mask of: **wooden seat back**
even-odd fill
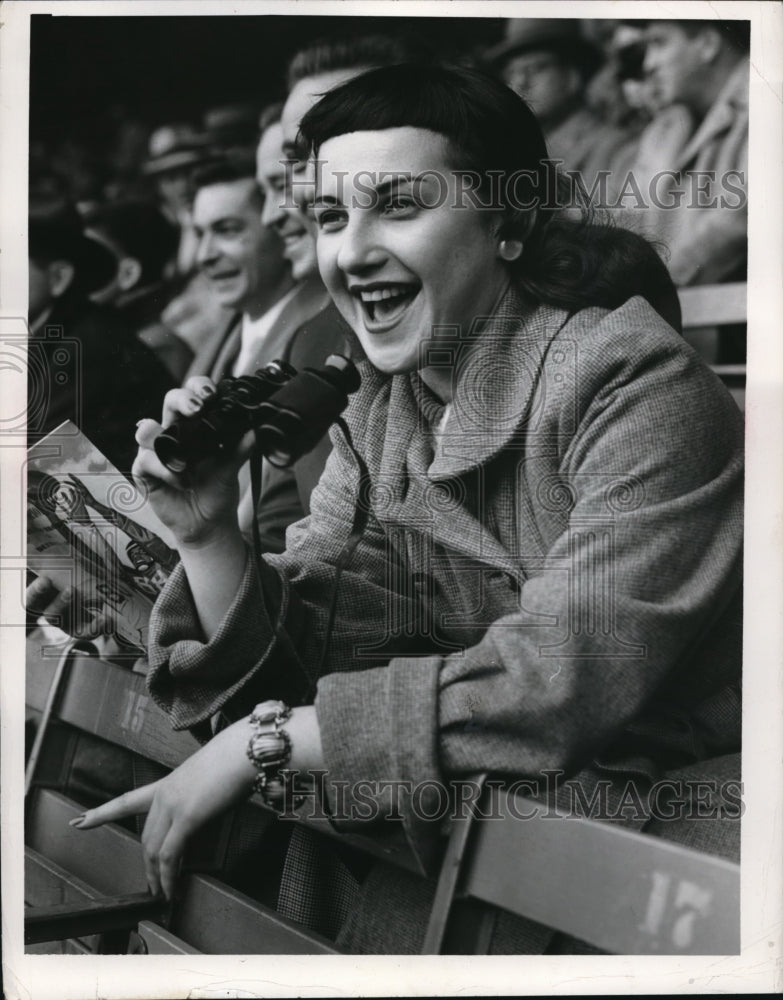
[[[446,854],[424,949],[426,953],[437,953],[447,947],[449,924],[460,900],[478,900],[541,923],[608,952],[622,954],[734,954],[739,952],[740,866],[618,825],[565,814],[535,801],[497,787],[486,788],[480,807],[485,820],[468,816],[457,819]],[[471,939],[484,951],[489,939],[480,920],[468,936],[462,927],[460,940]]]
[[[471,903],[488,904],[529,918],[611,952],[630,954],[729,954],[739,949],[739,867],[726,861],[608,823],[558,815],[492,784],[485,789],[479,820],[473,812],[456,820],[447,846],[424,947],[425,953],[488,950],[494,918],[483,905],[470,917]],[[86,929],[77,936],[66,932],[71,914],[60,905],[71,902],[95,915],[97,905],[125,909],[130,950],[181,953],[336,953],[334,944],[281,917],[269,908],[203,873],[184,874],[174,906],[166,912],[149,896],[149,910],[134,909],[146,887],[141,847],[136,835],[114,824],[83,832],[68,825],[82,808],[56,789],[64,765],[58,728],[95,734],[173,768],[199,745],[189,734],[171,732],[167,719],[147,697],[143,676],[75,651],[67,664],[44,658],[32,667],[31,689],[40,706],[56,751],[49,753],[44,732],[26,818],[29,857],[28,896],[39,928],[47,905],[52,919],[59,916],[70,950],[96,949],[95,923],[73,924]],[[383,847],[384,840],[342,836],[341,841],[408,868],[413,866],[405,852]],[[59,676],[59,691],[46,691],[40,671]],[[338,837],[327,821],[313,826]]]
[[[693,286],[679,289],[678,293],[682,312],[683,335],[705,358],[710,363],[713,370],[724,382],[742,411],[745,407],[746,364],[742,363],[724,364],[717,362],[723,328],[747,323],[747,299],[748,289],[746,281],[713,285]]]
[[[95,925],[96,908],[103,904],[108,927],[111,913],[125,900],[127,930],[134,929],[144,914],[135,914],[126,896],[146,893],[146,881],[140,842],[134,834],[114,824],[88,831],[79,831],[68,824],[83,808],[60,790],[66,787],[74,739],[85,732],[172,769],[198,749],[199,743],[187,732],[173,732],[167,717],[148,696],[144,676],[88,654],[74,645],[45,654],[32,636],[29,641],[27,702],[41,719],[28,770],[29,790],[26,813],[26,843],[33,854],[61,873],[57,889],[40,893],[40,879],[32,878],[26,898],[29,944],[44,941],[41,928],[59,928],[67,935],[69,925],[80,926],[79,904]],[[182,948],[215,953],[237,953],[237,949],[260,953],[332,953],[336,948],[318,935],[310,934],[257,901],[206,875],[192,874],[181,880],[178,902],[165,927],[147,919],[145,933],[156,953],[169,942],[175,951]],[[366,844],[378,856],[416,867],[399,834],[374,842],[362,837],[341,838],[348,844]],[[86,932],[67,937],[67,947],[103,949],[104,942]],[[305,811],[300,821],[333,837],[339,836],[325,817],[308,819]],[[81,898],[68,891],[68,879],[75,880],[86,889]],[[268,814],[271,810],[256,796],[252,804]],[[145,948],[136,931],[135,947]]]

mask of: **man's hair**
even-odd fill
[[[192,180],[194,193],[206,187],[238,181],[253,181],[252,197],[259,202],[259,207],[263,207],[263,195],[255,180],[255,162],[253,157],[245,155],[237,155],[223,158],[199,168],[194,172]]]
[[[750,21],[739,21],[722,19],[717,21],[705,20],[686,20],[674,22],[682,27],[686,34],[692,35],[706,28],[710,28],[718,32],[720,36],[724,39],[728,46],[737,51],[744,52],[749,51],[750,41]]]
[[[706,29],[710,29],[716,31],[729,47],[738,52],[745,53],[749,51],[750,43],[750,21],[742,20],[735,20],[679,19],[666,22],[677,27],[687,35],[692,36]],[[633,20],[624,22],[642,27],[653,26],[657,21],[649,19],[647,20]]]
[[[425,56],[420,47],[400,37],[377,35],[361,35],[353,37],[329,38],[316,41],[296,53],[289,64],[287,74],[287,84],[289,92],[300,80],[334,71],[379,67],[414,61]]]

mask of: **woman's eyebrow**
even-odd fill
[[[403,186],[410,186],[418,181],[419,177],[411,174],[409,171],[383,171],[381,174],[382,178],[388,175],[387,179],[381,180],[375,187],[375,193],[381,196],[392,193],[397,189]],[[421,175],[426,177],[426,173]]]
[[[426,171],[419,175],[414,175],[407,171],[383,171],[378,175],[373,175],[371,172],[366,172],[366,179],[367,185],[364,189],[365,195],[371,192],[375,200],[380,201],[389,194],[393,194],[403,186],[411,186],[419,181],[424,182],[430,172]],[[317,193],[312,203],[312,207],[321,207],[342,205],[344,200],[336,196]],[[375,176],[383,178],[377,184],[373,181]]]

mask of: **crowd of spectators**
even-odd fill
[[[543,125],[550,157],[620,224],[654,240],[678,287],[744,279],[746,271],[746,207],[749,28],[747,22],[705,21],[581,21],[570,19],[519,19],[507,21],[501,43],[464,55],[464,61],[487,67],[527,101]],[[52,148],[33,138],[30,165],[30,202],[33,215],[65,203],[78,208],[89,236],[100,241],[114,259],[114,274],[104,287],[93,289],[92,299],[115,310],[178,383],[194,360],[222,337],[227,311],[236,308],[209,278],[193,215],[196,176],[206,164],[229,161],[252,178],[257,143],[270,127],[269,110],[246,102],[205,109],[189,121],[145,123],[132,116],[117,121],[114,141],[102,156],[70,139]],[[402,43],[389,38],[364,40],[360,38],[321,45],[322,51],[341,49],[337,62],[372,64],[410,58]],[[306,51],[292,60],[287,86],[296,91],[309,59]],[[266,226],[282,229],[267,209]],[[735,357],[707,359],[744,361],[735,347]],[[293,248],[294,236],[284,236],[283,245]],[[53,296],[65,294],[55,283]]]
[[[144,124],[135,115],[115,116],[116,132],[101,156],[71,139],[53,149],[32,138],[30,161],[30,329],[36,339],[58,325],[81,341],[82,389],[78,401],[72,389],[48,386],[53,401],[31,433],[39,436],[70,415],[126,473],[132,458],[132,425],[154,410],[163,392],[193,376],[220,377],[245,373],[275,358],[315,365],[336,349],[353,355],[358,349],[325,292],[317,271],[314,239],[300,163],[295,162],[298,122],[319,95],[367,68],[422,59],[421,49],[396,36],[329,37],[306,46],[289,61],[286,100],[260,107],[250,101],[205,109],[190,120]],[[459,58],[489,70],[527,101],[542,125],[551,161],[570,183],[553,185],[552,197],[589,198],[599,214],[652,239],[677,286],[745,280],[746,260],[749,27],[748,22],[535,19],[505,21],[502,41]],[[266,468],[264,481],[269,491],[259,517],[266,546],[281,549],[286,525],[304,512],[328,451],[327,443],[288,477]],[[701,339],[708,362],[744,362],[744,330],[730,340]],[[246,487],[241,522],[249,530],[252,519]]]
[[[69,417],[127,474],[134,454],[133,432],[137,420],[157,411],[164,392],[194,377],[213,379],[248,373],[274,359],[315,366],[336,351],[357,357],[360,348],[329,299],[318,274],[305,164],[296,161],[298,122],[320,95],[368,68],[422,59],[421,48],[399,37],[370,35],[321,39],[293,55],[283,82],[287,99],[260,107],[250,101],[206,109],[191,120],[144,124],[134,115],[116,116],[116,133],[101,157],[72,139],[52,149],[32,138],[30,156],[29,328],[43,359],[31,371],[31,394],[47,398],[40,418],[28,421],[32,442]],[[461,57],[463,63],[487,69],[527,100],[542,125],[551,161],[570,183],[553,185],[552,197],[589,198],[599,214],[652,240],[677,286],[745,280],[746,262],[749,24],[735,21],[582,21],[571,19],[516,19],[505,22],[502,41]],[[286,526],[309,511],[309,498],[330,448],[327,438],[288,472],[264,464],[262,499],[256,513],[265,549],[282,550]],[[52,328],[80,341],[80,382],[55,383],[46,358],[46,331]],[[695,342],[711,362],[744,362],[745,338],[743,328],[720,340],[712,330]],[[249,538],[253,517],[249,471],[243,470],[240,521]],[[654,306],[677,327],[678,306],[659,299]]]

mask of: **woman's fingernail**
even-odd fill
[[[215,393],[215,389],[210,385],[205,384],[200,387],[198,391],[201,395],[206,397],[210,396]]]
[[[70,826],[76,826],[82,823],[86,818],[86,813],[76,817],[70,820],[69,823]]]
[[[196,412],[201,408],[202,404],[201,400],[197,399],[189,399],[187,406],[192,412]]]

